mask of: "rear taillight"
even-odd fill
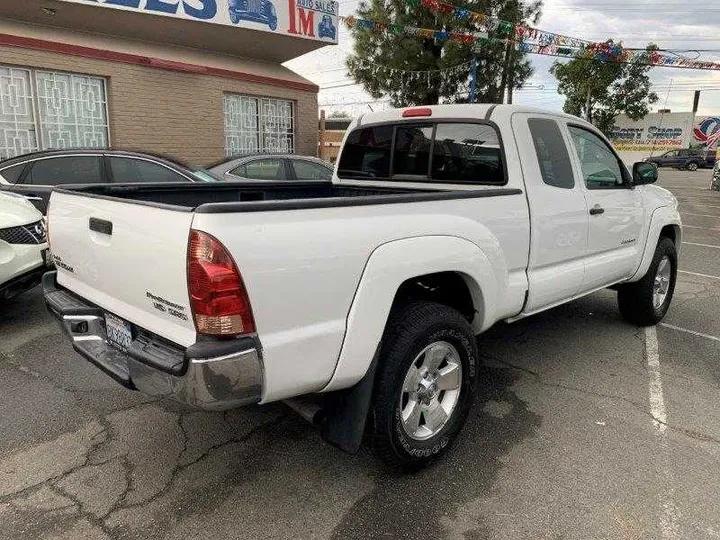
[[[187,266],[189,295],[196,328],[199,333],[220,336],[228,336],[255,332],[255,325],[250,303],[242,278],[231,256],[223,245],[211,235],[197,230],[191,230],[189,240]]]

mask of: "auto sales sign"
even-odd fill
[[[71,3],[92,5],[209,23],[285,34],[301,38],[323,41],[329,44],[336,44],[338,40],[338,2],[334,0],[62,0]]]

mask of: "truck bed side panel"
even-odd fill
[[[346,329],[346,321],[366,263],[375,249],[394,240],[430,236],[444,236],[462,238],[478,246],[497,271],[498,311],[488,316],[498,319],[517,314],[524,295],[524,287],[515,286],[513,295],[508,295],[510,276],[524,276],[529,244],[529,221],[526,199],[520,192],[505,196],[410,203],[245,213],[196,213],[191,227],[210,233],[221,241],[233,255],[247,287],[263,349],[266,385],[263,398],[265,402],[320,390],[329,382],[336,368]],[[516,285],[524,280],[514,279]]]

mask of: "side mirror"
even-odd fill
[[[633,165],[633,181],[634,185],[641,185],[652,184],[658,180],[658,168],[654,163],[646,162],[638,162]]]

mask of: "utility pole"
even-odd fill
[[[469,95],[469,103],[475,103],[477,98],[477,59],[474,53],[470,65]]]
[[[318,157],[323,160],[325,156],[325,145],[326,117],[324,109],[320,111],[319,142]]]
[[[513,41],[507,40],[506,44],[504,65],[503,70],[501,81],[500,96],[499,95],[500,103],[504,103],[505,99],[505,91],[507,87],[511,66],[511,57],[514,45]]]
[[[507,104],[513,104],[513,93],[514,79],[513,75],[514,71],[514,60],[515,48],[513,43],[510,50],[510,61],[509,63],[510,69],[508,73],[507,90]]]
[[[589,81],[588,84],[586,102],[586,118],[588,122],[592,122],[592,112],[591,108],[592,104],[591,96],[592,92],[592,87]]]

